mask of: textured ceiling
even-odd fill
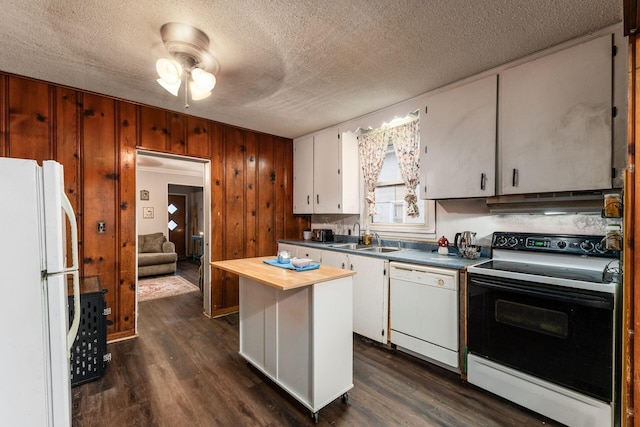
[[[156,83],[155,60],[165,54],[158,29],[166,22],[186,22],[203,30],[211,40],[211,52],[221,65],[212,97],[192,103],[186,113],[250,129],[292,138],[366,114],[592,31],[622,22],[622,0],[274,0],[130,0],[3,0],[0,15],[0,70],[185,113],[183,97],[173,97]]]

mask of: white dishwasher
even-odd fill
[[[396,262],[390,262],[390,324],[391,328],[390,341],[398,349],[435,362],[440,365],[449,369],[459,370],[458,270],[454,270]]]

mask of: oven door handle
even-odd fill
[[[474,277],[470,279],[470,285],[474,285],[482,287],[503,290],[520,294],[542,298],[557,301],[570,303],[582,306],[608,310],[613,310],[613,297],[608,295],[604,296],[588,294],[577,292],[558,291],[553,289],[546,288],[543,290],[528,286],[527,287],[512,283],[501,283],[500,278],[493,278],[491,282],[477,277]]]

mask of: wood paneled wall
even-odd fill
[[[0,156],[42,160],[53,159],[64,165],[66,191],[76,213],[79,229],[79,254],[81,261],[81,276],[100,276],[111,313],[108,317],[108,334],[110,340],[132,336],[135,332],[136,210],[136,148],[208,159],[211,163],[211,192],[212,232],[209,241],[212,260],[276,254],[277,239],[300,237],[303,229],[310,225],[310,217],[293,216],[292,189],[293,154],[292,140],[243,129],[203,119],[7,74],[0,73]],[[212,299],[213,315],[236,311],[238,303],[238,278],[212,271]],[[98,235],[97,224],[100,220],[106,222],[106,232]]]

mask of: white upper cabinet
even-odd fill
[[[426,97],[426,109],[421,110],[420,129],[421,151],[421,162],[420,182],[422,187],[421,198],[430,199],[464,198],[469,197],[486,197],[495,195],[495,161],[497,98],[497,74]]]
[[[355,214],[359,213],[359,186],[357,141],[355,135],[351,133],[345,133],[341,135],[338,129],[334,127],[318,133],[311,137],[302,138],[294,141],[294,213],[298,214],[311,213],[344,213]]]
[[[609,189],[612,184],[612,35],[606,35],[505,70],[500,73],[498,153],[499,183],[499,194],[505,195],[510,194]],[[471,165],[459,165],[466,168]]]
[[[294,213],[305,214],[313,213],[313,198],[314,190],[313,185],[314,181],[313,172],[313,152],[314,148],[313,137],[307,137],[294,141],[293,146],[293,168],[294,190],[293,197]]]
[[[339,200],[340,173],[339,156],[339,132],[335,127],[320,133],[314,136],[314,153],[313,157],[314,181],[314,213],[340,213]]]

